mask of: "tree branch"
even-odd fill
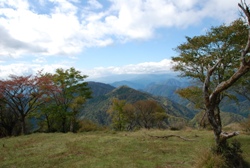
[[[203,115],[201,120],[200,121],[200,125],[201,125],[207,115],[207,112],[206,109]]]
[[[224,141],[235,136],[239,135],[239,131],[235,131],[237,132],[226,133],[228,132],[223,132],[220,134],[221,140],[222,141]]]
[[[219,84],[211,95],[210,97],[212,98],[213,97],[219,93],[220,93],[232,86],[237,80],[248,72],[249,72],[250,68],[250,63],[249,61],[249,65],[241,65],[239,69],[227,80],[222,82]]]
[[[241,56],[243,66],[244,65],[248,64],[248,66],[250,66],[249,63],[250,65],[250,60],[246,60],[246,58],[245,58],[250,49],[250,28],[248,30],[249,34],[248,32],[248,39],[247,43],[245,47],[242,51]],[[247,22],[249,27],[250,27],[250,14],[249,8],[246,4],[244,1],[244,4],[241,0],[241,5],[239,2],[238,5],[244,13],[247,18]]]
[[[247,18],[249,28],[248,29],[248,40],[246,45],[244,49],[242,50],[241,55],[241,64],[237,71],[227,80],[219,84],[214,91],[210,96],[210,100],[217,96],[217,94],[218,94],[232,86],[238,79],[247,73],[250,69],[250,59],[246,60],[246,57],[250,50],[250,13],[249,8],[246,4],[245,2],[241,1],[241,5],[240,2],[238,5],[244,13]],[[205,83],[204,84],[205,86]]]
[[[158,138],[167,139],[171,137],[176,137],[181,139],[185,141],[196,141],[193,139],[188,139],[184,137],[177,135],[172,135],[174,134],[163,136],[154,136],[146,134],[149,136],[154,138]]]
[[[217,67],[221,62],[223,59],[222,57],[212,68],[208,68],[207,75],[204,82],[203,89],[205,101],[206,105],[211,100],[214,98],[210,96],[212,95],[209,95],[209,90],[208,90],[210,83],[210,78],[213,73]]]

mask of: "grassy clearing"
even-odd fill
[[[211,131],[187,130],[178,131],[160,130],[141,130],[136,132],[95,132],[74,134],[70,133],[64,134],[60,133],[46,134],[41,133],[24,136],[7,138],[0,139],[0,167],[35,167],[33,168],[41,167],[45,168],[50,167],[74,167],[103,168],[134,168],[138,167],[151,168],[169,168],[173,167],[184,168],[193,167],[194,161],[198,155],[202,154],[202,150],[207,148],[213,144],[213,135]],[[241,135],[236,138],[242,143],[245,158],[250,162],[250,143],[249,145],[250,135]],[[177,137],[173,137],[166,139],[154,138],[147,135],[162,136],[169,135],[171,134],[180,135],[190,139],[194,139],[194,141],[185,141]]]

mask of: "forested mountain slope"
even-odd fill
[[[117,87],[122,85],[126,85],[132,88],[141,90],[141,91],[149,93],[155,96],[158,96],[165,97],[192,110],[194,110],[192,105],[186,100],[182,98],[179,95],[175,94],[176,90],[190,86],[195,84],[191,81],[187,79],[180,78],[176,76],[160,75],[156,76],[152,75],[147,75],[139,77],[137,80],[135,78],[131,79],[123,80],[112,83],[110,84]],[[250,113],[250,102],[245,98],[241,96],[237,95],[235,96],[239,99],[237,101],[233,100],[228,100],[226,99],[222,102],[220,106],[222,111],[238,114],[244,116],[242,117],[247,117]]]
[[[91,89],[92,93],[92,97],[96,97],[99,96],[104,95],[110,92],[114,89],[116,88],[112,86],[111,85],[102,83],[100,82],[96,82],[90,81],[89,83],[88,81],[88,87]]]
[[[139,100],[154,100],[158,102],[165,108],[167,113],[173,116],[185,118],[191,120],[195,116],[198,111],[192,108],[187,100],[181,98],[174,92],[178,89],[186,87],[191,84],[186,80],[179,80],[176,78],[170,78],[165,80],[158,80],[158,82],[154,82],[149,84],[143,89],[139,90],[126,86],[115,87],[108,84],[97,82],[88,82],[88,85],[91,89],[93,93],[93,98],[89,100],[85,105],[85,107],[81,114],[81,118],[85,118],[93,120],[101,124],[106,125],[110,123],[110,119],[107,111],[112,104],[112,99],[117,98],[121,100],[125,100],[129,103],[133,103]],[[231,122],[236,122],[244,119],[238,115],[245,117],[249,115],[250,104],[246,99],[240,98],[239,102],[231,101],[224,101],[221,105],[221,110],[225,112],[231,112],[229,113],[223,113],[227,121],[223,122],[226,125]],[[122,81],[116,83],[119,84],[131,84],[133,86],[142,86],[142,81],[138,79],[139,83],[135,83],[127,81]],[[147,81],[153,81],[152,79]],[[193,120],[197,121],[196,119]]]
[[[166,111],[166,113],[172,116],[184,118],[189,119],[193,118],[195,114],[193,111],[164,97],[156,97],[148,93],[142,92],[131,88],[126,86],[122,86],[117,88],[106,94],[94,97],[87,102],[84,109],[81,114],[81,118],[85,118],[90,119],[104,125],[109,124],[110,120],[109,121],[109,116],[107,113],[108,110],[112,104],[112,99],[115,98],[122,100],[124,100],[129,103],[135,103],[136,101],[143,100],[154,100],[158,102]]]

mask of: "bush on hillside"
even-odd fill
[[[168,121],[169,129],[172,130],[180,130],[184,129],[187,125],[187,120],[183,119],[184,118],[174,117],[170,117],[169,119],[168,117]]]
[[[105,128],[100,126],[94,122],[90,120],[86,119],[82,120],[78,122],[79,127],[78,132],[84,132],[97,131],[104,130]]]
[[[169,126],[170,128],[170,130],[174,130],[175,131],[184,129],[186,127],[186,123],[184,122],[179,121],[179,122],[174,123]]]
[[[225,160],[222,155],[213,154],[211,151],[212,150],[203,150],[198,153],[197,158],[195,158],[195,163],[194,167],[197,168],[226,168]]]
[[[249,164],[245,162],[242,156],[241,144],[237,140],[233,140],[230,145],[228,142],[226,145],[221,148],[219,152],[217,151],[217,147],[213,146],[210,150],[202,151],[202,154],[199,153],[198,158],[197,160],[196,158],[196,164],[194,165],[198,168],[202,167],[207,168],[227,168],[231,167],[244,168],[249,166]]]

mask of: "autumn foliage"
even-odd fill
[[[15,118],[19,120],[20,121],[16,121],[16,123],[20,122],[21,128],[21,133],[24,134],[26,133],[26,121],[25,121],[27,116],[34,111],[42,104],[43,104],[46,99],[43,98],[47,91],[51,89],[52,89],[51,85],[51,79],[47,77],[38,75],[34,76],[28,75],[30,76],[18,76],[12,75],[6,80],[1,80],[0,83],[0,93],[1,107],[5,111],[1,111],[2,117],[3,116],[5,112],[5,116],[7,115],[12,116],[9,118]],[[12,130],[8,129],[8,134],[12,134]]]
[[[44,74],[40,72],[33,76],[33,75],[22,76],[10,75],[8,79],[0,80],[0,136],[8,136],[28,133],[27,121],[38,119],[40,123],[47,122],[47,131],[52,131],[52,122],[61,122],[61,128],[56,128],[56,131],[61,131],[65,132],[70,130],[70,128],[66,129],[66,126],[71,127],[71,132],[74,129],[75,119],[78,112],[77,109],[81,109],[80,106],[85,103],[85,99],[89,98],[91,93],[84,82],[81,81],[87,76],[81,76],[79,71],[77,71],[73,68],[65,71],[61,69],[58,69],[56,74]],[[74,94],[79,92],[79,95]]]

